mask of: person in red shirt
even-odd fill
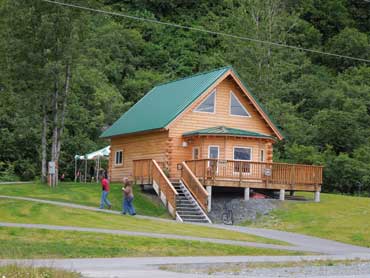
[[[109,181],[106,174],[105,173],[104,177],[101,182],[102,188],[102,193],[101,198],[100,209],[104,209],[104,205],[106,204],[109,210],[110,209],[113,207],[108,199],[108,195],[110,190]]]

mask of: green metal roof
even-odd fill
[[[199,97],[204,92],[218,80],[223,75],[230,69],[234,72],[237,77],[241,80],[236,71],[230,66],[226,66],[218,69],[194,75],[177,80],[161,84],[155,87],[151,90],[140,100],[125,113],[110,127],[102,133],[101,138],[113,137],[114,136],[139,132],[163,129]],[[247,84],[241,81],[244,86],[255,100],[257,104],[269,118],[277,129],[282,137],[284,136],[282,132],[264,108],[262,104],[255,97]]]
[[[216,126],[218,127],[214,127],[198,130],[192,131],[184,133],[183,136],[191,136],[220,135],[238,136],[247,137],[265,138],[268,139],[275,139],[277,138],[271,136],[251,131],[244,130],[238,129],[222,126]]]
[[[229,66],[207,72],[198,74],[188,77],[156,86],[116,121],[111,127],[104,131],[100,137],[105,138],[119,135],[145,131],[161,129],[165,127],[214,83],[225,73],[232,67]]]

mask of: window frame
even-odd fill
[[[217,97],[217,90],[215,89],[204,99],[194,108],[193,112],[199,113],[216,114]],[[197,109],[212,95],[214,94],[214,101],[213,110],[212,112],[204,111],[198,111]]]
[[[264,149],[260,149],[260,162],[265,162],[266,161],[265,154],[265,150]]]
[[[253,159],[253,149],[252,147],[240,146],[233,146],[233,160],[236,161],[247,162],[251,162]],[[249,160],[239,159],[235,159],[235,150],[236,148],[245,149],[249,149],[250,151],[250,158]],[[250,164],[246,164],[247,166],[247,171],[243,171],[245,169],[242,169],[242,175],[244,174],[249,175],[251,174],[251,169]],[[236,169],[238,166],[238,164],[235,164],[233,168],[233,173],[236,174],[240,174],[240,170],[236,170]]]
[[[220,156],[220,146],[218,145],[209,145],[208,148],[208,159],[215,159],[219,160]],[[211,148],[213,147],[217,148],[217,158],[210,158]],[[218,164],[216,161],[216,173],[218,173]],[[208,167],[211,167],[211,161],[208,161]]]
[[[114,164],[116,166],[122,166],[123,164],[123,150],[121,149],[117,149],[116,151],[115,149]],[[117,154],[120,153],[121,153],[121,162],[119,163],[117,163]]]
[[[198,152],[198,158],[196,159],[200,159],[200,147],[198,146],[194,146],[192,149],[192,159],[195,160],[196,160],[195,155],[195,150],[199,151]]]
[[[236,95],[233,91],[230,91],[229,98],[229,115],[235,117],[251,118],[251,114],[249,112],[240,101]],[[232,108],[231,104],[232,100],[232,96],[234,96],[234,97],[239,104],[246,113],[248,115],[240,115],[232,114]]]

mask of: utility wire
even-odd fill
[[[344,55],[337,54],[318,50],[300,47],[292,45],[285,44],[262,40],[236,35],[220,32],[208,30],[206,29],[177,24],[168,22],[165,22],[153,19],[144,18],[136,16],[96,9],[88,7],[72,4],[61,2],[49,0],[41,0],[45,2],[52,4],[73,8],[94,12],[115,16],[127,18],[135,20],[153,23],[161,25],[173,27],[181,29],[189,30],[211,34],[221,36],[259,43],[267,44],[278,47],[282,47],[314,53],[324,55],[347,59],[364,62],[370,63],[370,60],[361,58]]]

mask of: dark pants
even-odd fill
[[[134,199],[133,197],[124,197],[123,202],[123,214],[129,213],[131,215],[135,215],[136,213],[132,203]]]

